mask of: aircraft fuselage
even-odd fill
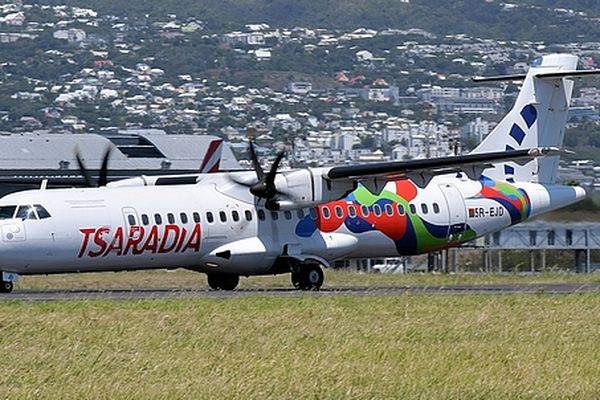
[[[153,186],[26,191],[6,196],[0,202],[0,206],[26,207],[41,204],[51,215],[46,218],[15,218],[0,220],[0,270],[24,274],[36,274],[182,267],[198,271],[243,275],[271,274],[281,257],[302,260],[310,258],[324,263],[343,258],[389,257],[424,253],[454,246],[522,221],[535,215],[573,203],[585,194],[581,188],[530,183],[516,184],[482,178],[477,181],[470,180],[464,174],[436,176],[423,190],[408,180],[389,182],[378,196],[360,186],[345,198],[316,207],[285,211],[268,211],[244,188],[229,182],[220,174],[209,174],[193,185]]]

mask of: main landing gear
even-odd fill
[[[301,264],[292,269],[291,278],[292,285],[296,288],[302,290],[319,290],[324,281],[324,274],[322,269],[317,263],[312,263],[308,264]]]
[[[232,274],[209,273],[207,275],[209,287],[215,290],[223,290],[230,291],[236,288],[239,283],[239,276]]]

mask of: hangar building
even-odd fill
[[[65,134],[31,133],[0,135],[0,194],[5,194],[13,191],[39,187],[43,179],[48,179],[50,186],[75,186],[82,185],[84,181],[74,154],[78,148],[85,164],[93,177],[97,178],[104,154],[107,148],[113,146],[109,164],[109,181],[142,175],[198,173],[210,143],[219,137],[207,135],[167,135],[163,130],[128,130],[109,135],[89,134]],[[240,168],[230,147],[225,145],[222,152],[220,166],[220,170],[234,170]]]

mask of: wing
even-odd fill
[[[536,157],[558,155],[566,152],[556,148],[531,148],[519,150],[485,153],[417,160],[390,162],[386,162],[348,166],[332,167],[327,174],[327,178],[333,180],[350,179],[359,180],[380,179],[385,181],[406,178],[410,178],[417,186],[425,187],[433,176],[456,172],[463,172],[472,179],[478,179],[482,171],[495,163],[509,161],[524,165]]]

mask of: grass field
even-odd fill
[[[573,274],[550,272],[530,275],[524,274],[470,274],[466,273],[453,275],[443,274],[420,274],[416,273],[403,275],[385,274],[360,274],[352,271],[336,270],[326,270],[325,288],[330,287],[366,286],[370,287],[462,284],[536,283],[577,282],[586,283],[591,282],[600,283],[600,274]],[[15,287],[27,289],[106,289],[123,288],[127,289],[144,288],[158,288],[199,289],[208,287],[204,274],[179,269],[174,271],[157,270],[153,271],[118,272],[74,274],[66,274],[43,276],[23,276],[21,282]],[[269,287],[283,287],[290,286],[290,274],[285,275],[241,278],[239,287],[244,288]]]
[[[483,295],[454,296],[409,295],[378,297],[329,296],[325,297],[238,297],[227,299],[206,298],[130,301],[0,302],[0,347],[4,358],[0,366],[0,398],[121,399],[283,399],[498,398],[570,398],[589,399],[600,398],[600,294],[559,296],[538,294],[501,296]]]

